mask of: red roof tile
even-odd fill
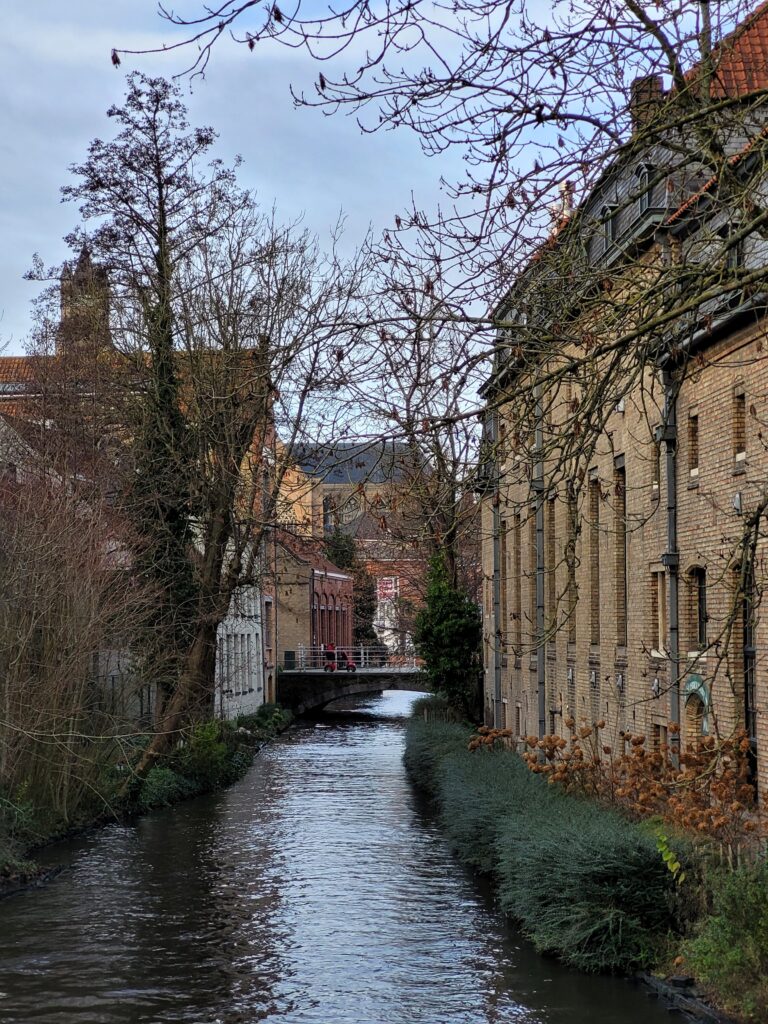
[[[735,98],[749,93],[768,88],[768,0],[765,1],[714,48],[714,70],[713,95],[718,98],[730,97]],[[696,69],[692,69],[689,77],[695,77]]]
[[[27,384],[35,379],[35,359],[31,357],[6,356],[0,358],[0,383],[22,383]]]

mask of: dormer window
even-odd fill
[[[618,210],[615,204],[604,206],[601,211],[601,219],[603,227],[603,232],[605,251],[615,242],[618,236]]]
[[[651,207],[652,191],[652,167],[647,164],[641,164],[636,171],[637,197],[638,209],[639,215],[644,213]]]

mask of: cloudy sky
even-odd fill
[[[22,280],[36,251],[49,266],[68,256],[61,237],[77,222],[77,209],[59,202],[59,187],[68,180],[68,165],[83,158],[91,138],[110,137],[112,126],[104,111],[124,95],[124,75],[133,65],[148,73],[171,76],[184,68],[183,54],[127,59],[118,71],[109,62],[111,47],[142,48],[172,39],[169,29],[156,15],[156,0],[37,0],[28,4],[5,4],[0,51],[0,239],[0,339],[6,355],[21,352],[30,326],[30,301],[40,287]],[[420,208],[431,209],[439,201],[439,176],[455,177],[460,171],[457,156],[436,161],[423,157],[417,141],[403,132],[364,136],[350,116],[325,117],[317,110],[294,110],[288,91],[289,82],[309,88],[318,71],[304,56],[286,51],[252,54],[235,44],[219,44],[204,81],[184,85],[192,124],[213,124],[220,136],[217,154],[227,159],[242,154],[241,183],[256,190],[265,206],[275,204],[283,220],[303,214],[305,223],[323,238],[342,211],[347,219],[346,242],[350,247],[361,239],[370,223],[376,231],[393,224],[395,213],[407,205],[412,191]],[[177,11],[199,10],[198,0],[179,0]]]

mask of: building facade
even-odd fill
[[[628,146],[576,211],[569,211],[502,303],[500,315],[514,325],[500,332],[494,373],[485,388],[487,411],[486,463],[483,470],[483,579],[486,720],[523,737],[555,733],[569,739],[576,729],[602,724],[606,743],[618,752],[631,736],[644,735],[649,747],[695,744],[703,735],[723,740],[743,729],[749,740],[753,778],[761,792],[768,783],[768,623],[760,602],[766,576],[768,469],[765,428],[768,415],[766,248],[761,231],[744,231],[736,197],[754,202],[765,189],[763,105],[752,103],[729,130],[726,160],[737,186],[710,178],[659,130],[652,145]],[[721,47],[720,95],[739,100],[748,61],[758,61],[748,78],[751,88],[768,86],[768,33],[762,8]],[[636,331],[636,353],[623,346],[616,375],[610,337],[633,336],[621,318],[626,308],[637,318],[638,292],[648,284],[645,296],[686,279],[703,294],[653,309],[671,309],[650,338]],[[569,257],[570,288],[562,300],[562,254],[577,234],[582,264]],[[529,356],[536,334],[564,341]],[[552,312],[570,304],[574,311],[566,329]],[[610,355],[588,358],[590,348]]]

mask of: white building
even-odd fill
[[[237,589],[230,603],[229,613],[217,630],[216,685],[216,714],[225,719],[233,719],[240,715],[255,713],[264,702],[264,661],[262,643],[263,634],[260,595],[258,589],[251,584]]]

